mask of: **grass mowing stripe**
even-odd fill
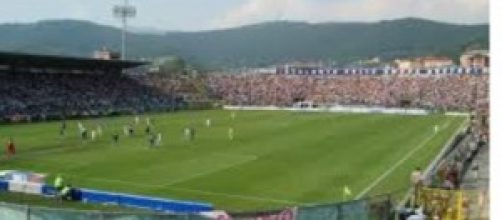
[[[167,186],[173,185],[203,176],[209,175],[220,171],[238,166],[242,164],[250,162],[256,160],[257,158],[256,156],[252,155],[251,157],[247,157],[241,161],[234,163],[229,164],[225,166],[215,169],[209,169],[209,170],[191,174],[191,175],[184,177],[179,178],[168,182],[164,185]],[[236,157],[230,154],[221,154],[221,153],[217,155],[221,155],[228,156]],[[238,156],[243,157],[242,155],[238,155]]]
[[[436,133],[432,133],[425,139],[416,147],[412,150],[410,151],[385,172],[381,175],[374,181],[368,186],[359,193],[355,198],[356,199],[360,199],[367,193],[377,185],[397,168],[411,157],[415,153],[419,150],[423,148],[426,144],[436,136]],[[449,120],[447,123],[443,124],[440,128],[440,130],[446,129],[450,125],[451,121]]]

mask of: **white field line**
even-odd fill
[[[223,193],[207,191],[194,189],[190,189],[178,187],[175,187],[163,184],[147,184],[135,182],[121,180],[113,179],[91,178],[86,178],[84,179],[99,182],[106,182],[124,184],[122,185],[136,186],[148,188],[166,188],[175,191],[196,193],[204,195],[216,196],[223,197],[231,198],[235,198],[243,200],[260,201],[270,202],[284,204],[306,204],[301,202],[281,199],[268,198],[264,197],[254,196],[243,195],[235,194]]]
[[[464,129],[466,128],[467,124],[467,118],[465,118],[462,122],[461,124],[454,133],[443,146],[441,150],[441,151],[428,166],[426,170],[424,172],[425,175],[428,175],[440,159],[441,157],[445,152],[451,144],[455,137],[457,135]],[[411,195],[413,191],[413,189],[409,188],[405,196],[401,201],[398,207],[404,207],[405,203],[407,200]]]
[[[306,205],[306,203],[295,201],[290,200],[269,198],[265,197],[253,196],[234,194],[215,192],[194,189],[190,189],[172,186],[173,184],[189,180],[197,177],[206,175],[220,171],[226,169],[237,166],[244,163],[255,160],[259,157],[255,155],[226,154],[222,153],[218,155],[230,156],[234,156],[247,157],[248,159],[236,164],[207,172],[203,172],[197,173],[188,177],[184,178],[177,179],[166,184],[148,184],[123,180],[98,178],[88,177],[90,178],[82,177],[82,179],[94,181],[99,182],[103,182],[116,183],[125,185],[141,187],[150,188],[166,188],[174,191],[198,193],[198,194],[223,197],[231,198],[235,198],[243,200],[260,201],[277,203],[282,204],[295,204],[297,205],[302,204]],[[76,175],[70,175],[72,176],[79,177]]]
[[[271,202],[285,204],[306,204],[301,202],[288,200],[268,198],[255,196],[250,196],[234,194],[222,193],[199,190],[174,187],[167,187],[169,188],[176,191],[194,192],[197,193],[209,195],[218,196],[248,200]]]
[[[214,173],[227,169],[238,166],[245,163],[258,159],[258,156],[254,155],[236,154],[218,153],[214,153],[217,155],[221,155],[226,156],[247,158],[242,161],[222,167],[218,169],[210,170],[202,172],[196,173],[192,175],[186,177],[180,178],[161,184],[144,184],[135,182],[119,180],[110,179],[94,178],[90,178],[80,177],[80,178],[102,182],[120,183],[121,184],[134,185],[142,187],[165,187],[169,186],[192,179],[202,176],[208,175]],[[92,164],[85,162],[79,162],[79,166]],[[69,175],[78,177],[77,175]]]
[[[199,177],[222,171],[228,169],[238,166],[242,164],[256,160],[258,157],[254,155],[238,155],[218,153],[217,155],[220,155],[233,157],[238,156],[242,158],[244,158],[245,159],[241,161],[236,163],[227,165],[220,168],[211,170],[211,169],[206,171],[195,173],[186,177],[179,178],[168,182],[162,185],[164,186],[168,186],[183,182]]]
[[[432,133],[418,145],[414,149],[410,151],[385,172],[376,179],[356,196],[355,199],[360,199],[367,193],[380,183],[383,180],[393,172],[397,168],[401,165],[407,160],[415,153],[419,150],[423,148],[426,144],[436,136],[436,133]],[[450,120],[442,126],[441,125],[440,130],[442,130],[446,128],[450,125],[451,121]]]

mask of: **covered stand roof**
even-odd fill
[[[0,66],[3,66],[19,68],[33,68],[44,69],[67,70],[96,71],[120,71],[124,69],[132,68],[147,64],[147,62],[115,60],[107,60],[87,58],[46,55],[25,54],[21,53],[0,52]]]

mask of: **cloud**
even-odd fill
[[[271,20],[276,20],[281,18],[282,14],[285,10],[293,10],[293,8],[296,8],[295,4],[302,4],[304,1],[282,0],[249,0],[243,4],[229,10],[223,13],[223,16],[216,19],[211,23],[218,28],[223,28],[236,26],[244,24],[252,23],[260,21]]]
[[[232,27],[265,21],[276,20],[294,20],[314,22],[347,21],[371,21],[407,17],[412,16],[457,23],[483,23],[488,22],[488,14],[489,0],[209,0],[188,0],[184,1],[174,0],[130,0],[130,4],[136,6],[138,10],[138,16],[130,20],[131,26],[152,27],[165,30],[203,30]],[[70,0],[58,0],[44,1],[43,5],[40,0],[17,0],[15,1],[6,1],[0,8],[0,23],[9,22],[31,22],[46,19],[81,19],[116,26],[120,25],[119,20],[113,17],[111,11],[113,5],[122,4],[123,0],[88,0],[84,1]]]
[[[289,20],[303,20],[313,22],[340,21],[374,21],[388,19],[407,17],[418,17],[457,23],[484,23],[489,21],[489,0],[377,0],[248,0],[242,4],[228,10],[212,21],[210,25],[215,28],[225,28],[265,21],[282,19]]]

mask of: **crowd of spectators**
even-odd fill
[[[188,102],[207,101],[207,90],[205,80],[205,78],[200,76],[179,75],[175,75],[155,74],[152,73],[150,74],[135,78],[144,84],[148,86],[156,89],[161,92],[165,94],[176,94],[176,96]]]
[[[401,106],[410,107],[430,107],[449,110],[470,110],[475,107],[476,100],[486,100],[488,96],[488,75],[467,75],[433,76],[390,75],[382,76],[362,76],[354,75],[350,76],[324,77],[264,74],[240,75],[219,75],[212,75],[208,77],[208,84],[213,96],[224,100],[226,104],[239,105],[272,105],[289,106],[300,101],[310,101],[321,104],[360,105],[371,105],[391,107]]]
[[[170,96],[149,87],[136,80],[124,75],[108,74],[49,74],[27,73],[0,73],[0,120],[31,120],[44,119],[48,117],[73,116],[98,115],[128,112],[140,112],[165,108],[173,104],[173,100]]]
[[[480,100],[471,113],[471,117],[468,125],[464,131],[456,135],[449,146],[436,163],[428,173],[422,173],[420,169],[411,173],[411,182],[414,192],[410,199],[410,204],[400,211],[400,219],[409,219],[413,216],[420,216],[425,217],[416,219],[430,219],[425,216],[435,219],[450,219],[457,214],[461,213],[465,216],[476,213],[468,213],[474,209],[482,208],[482,204],[478,202],[485,197],[484,192],[467,188],[467,192],[461,185],[465,179],[467,173],[470,172],[473,178],[478,178],[479,164],[474,160],[477,156],[478,152],[489,147],[489,136],[488,132],[489,128],[488,119],[489,115],[485,100]],[[460,197],[457,192],[464,191]],[[474,204],[478,206],[470,208],[468,207]],[[459,201],[463,203],[459,209]]]
[[[241,105],[267,105],[290,106],[298,102],[309,101],[317,104],[366,105],[389,107],[422,107],[449,110],[476,110],[477,106],[488,106],[488,75],[422,76],[391,75],[377,76],[361,76],[355,75],[330,77],[296,76],[265,74],[240,74],[236,75],[226,74],[213,74],[201,77],[153,75],[134,76],[111,74],[80,74],[0,73],[0,119],[42,119],[56,115],[80,116],[85,115],[100,115],[118,112],[141,112],[154,110],[171,109],[184,101],[193,102],[210,99],[221,100],[226,104]]]

